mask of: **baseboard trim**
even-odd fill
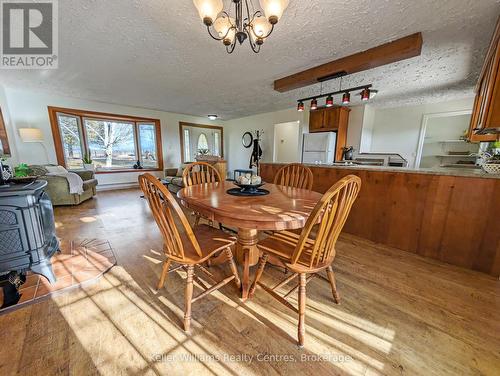
[[[129,183],[122,183],[106,184],[98,185],[96,188],[98,192],[101,191],[118,190],[125,189],[138,188],[139,184],[136,182],[133,182]]]

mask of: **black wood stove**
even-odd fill
[[[25,272],[31,271],[47,278],[53,284],[56,279],[51,266],[50,258],[59,248],[59,244],[55,234],[55,228],[53,208],[50,199],[44,190],[48,182],[42,180],[27,184],[12,184],[8,186],[0,186],[0,280],[4,281],[3,286],[7,281],[17,289],[25,280]],[[4,300],[4,306],[9,303]],[[11,296],[10,300],[17,298]],[[4,286],[4,294],[7,292]]]

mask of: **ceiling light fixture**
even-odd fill
[[[301,101],[300,101],[297,106],[297,111],[302,112],[304,111],[305,107],[303,102]]]
[[[234,51],[237,40],[241,46],[246,39],[255,53],[259,52],[262,45],[266,39],[270,36],[284,11],[288,7],[289,0],[259,0],[260,6],[263,10],[255,10],[251,0],[232,0],[228,11],[223,10],[224,5],[222,0],[192,0],[197,9],[201,19],[206,26],[209,34],[212,38],[223,43],[226,47],[226,52],[231,53]],[[235,16],[231,18],[230,13],[233,3],[235,7],[234,12]]]
[[[326,107],[332,107],[333,105],[333,97],[334,96],[330,95],[326,98]]]
[[[370,90],[369,88],[365,88],[361,91],[360,96],[361,94],[361,100],[364,101],[368,101],[370,98]]]
[[[212,120],[213,121],[217,119],[218,117],[218,116],[214,114],[209,114],[211,115],[208,115],[209,120]]]
[[[370,85],[365,85],[356,87],[348,88],[333,92],[317,95],[313,97],[304,98],[297,100],[299,104],[297,108],[300,112],[300,104],[305,102],[311,100],[311,110],[315,110],[318,108],[317,103],[317,99],[320,98],[327,97],[326,103],[326,107],[330,107],[333,106],[333,96],[343,94],[342,103],[346,104],[350,103],[350,93],[355,91],[362,90],[359,94],[362,98],[364,102],[374,97],[373,93],[374,94],[378,92],[377,90],[371,90],[372,84],[368,84]],[[332,100],[331,106],[329,105],[329,101],[330,97]],[[345,102],[348,98],[349,102]],[[367,97],[367,99],[363,99],[363,98]]]
[[[348,92],[346,92],[343,94],[342,103],[345,105],[350,103],[350,93]]]

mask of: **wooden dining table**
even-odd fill
[[[265,184],[262,188],[268,190],[270,194],[263,196],[236,196],[228,194],[227,190],[237,187],[231,182],[227,181],[189,186],[180,190],[177,195],[184,206],[202,215],[207,219],[221,223],[226,226],[237,229],[237,241],[235,249],[236,261],[243,266],[242,285],[242,299],[247,300],[250,286],[250,266],[258,264],[259,252],[257,247],[259,231],[269,230],[273,231],[297,229],[304,227],[307,220],[314,207],[323,195],[312,191],[269,184]]]

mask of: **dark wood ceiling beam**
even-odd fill
[[[376,47],[312,68],[306,70],[274,81],[274,89],[280,92],[284,92],[317,83],[319,79],[337,74],[343,72],[350,74],[363,71],[410,58],[415,57],[420,55],[423,41],[421,32],[419,32]]]

